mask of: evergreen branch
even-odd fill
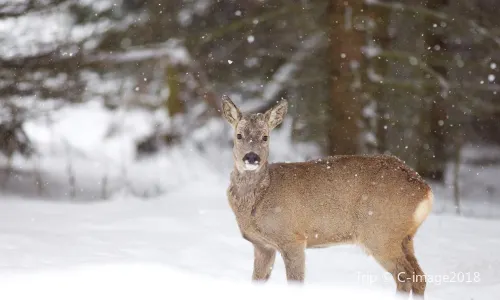
[[[384,2],[377,0],[365,0],[365,3],[370,6],[380,7],[403,13],[408,12],[418,14],[420,14],[424,16],[451,23],[453,22],[457,24],[467,24],[468,28],[472,29],[479,34],[484,37],[493,41],[496,45],[500,47],[500,37],[496,36],[494,33],[483,26],[479,25],[475,20],[471,20],[467,18],[461,16],[453,15],[439,11],[433,10],[422,6],[406,4],[398,2]]]

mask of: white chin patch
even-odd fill
[[[245,170],[251,171],[255,171],[259,166],[258,164],[253,164],[245,163]]]

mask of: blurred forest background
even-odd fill
[[[179,157],[185,157],[186,148],[209,161],[216,170],[221,161],[230,165],[230,154],[221,156],[220,148],[230,151],[231,141],[230,129],[220,119],[221,94],[227,94],[245,111],[263,111],[283,97],[291,103],[285,138],[293,145],[310,145],[314,148],[287,148],[279,158],[291,159],[290,150],[305,153],[303,159],[317,155],[368,153],[390,153],[398,156],[434,183],[452,187],[456,210],[460,213],[460,168],[479,174],[476,170],[490,170],[488,184],[481,176],[463,190],[481,190],[487,195],[494,195],[498,188],[500,132],[500,86],[497,82],[500,66],[500,4],[493,0],[432,0],[426,1],[384,0],[169,0],[1,0],[0,8],[0,149],[4,156],[3,181],[7,181],[27,165],[15,161],[28,160],[35,171],[34,180],[37,193],[42,193],[48,181],[43,172],[54,168],[56,157],[64,162],[62,167],[73,197],[83,188],[73,174],[76,168],[66,157],[80,153],[68,140],[63,141],[60,152],[50,152],[37,144],[46,131],[34,130],[57,120],[58,113],[98,105],[114,117],[114,121],[100,125],[91,118],[81,128],[101,126],[103,139],[118,135],[127,128],[119,126],[129,115],[132,123],[128,128],[142,127],[132,139],[131,160],[140,161],[186,144]],[[107,165],[105,175],[99,175],[100,197],[108,197],[111,179]],[[116,171],[126,183],[146,169],[126,170],[120,163]],[[83,139],[87,133],[81,130],[68,133],[69,139]],[[170,166],[165,172],[183,172],[191,167]],[[157,185],[156,192],[139,192],[146,195],[165,192]],[[89,147],[89,153],[99,153],[99,148]],[[53,160],[44,160],[51,153]],[[270,148],[279,147],[276,141]]]

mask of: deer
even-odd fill
[[[266,282],[270,277],[277,251],[282,256],[285,266],[287,283],[303,284],[305,275],[305,250],[312,248],[321,248],[342,244],[357,244],[382,267],[391,274],[396,284],[396,294],[413,295],[423,298],[426,286],[425,276],[416,258],[413,240],[418,229],[431,212],[434,197],[431,188],[416,172],[395,156],[382,154],[361,155],[338,155],[302,162],[268,163],[272,130],[282,123],[288,109],[288,101],[282,100],[264,113],[242,114],[228,96],[224,95],[222,99],[222,115],[233,128],[233,151],[234,167],[230,175],[230,182],[226,192],[228,200],[243,238],[253,245],[254,258],[252,282]]]

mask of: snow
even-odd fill
[[[100,20],[94,23],[83,24],[74,24],[74,19],[68,14],[69,4],[59,0],[60,4],[48,9],[32,13],[24,14],[18,17],[9,17],[0,19],[0,35],[2,38],[2,43],[0,43],[0,57],[5,58],[10,58],[16,56],[23,56],[34,55],[49,50],[54,50],[62,45],[66,45],[69,42],[80,42],[86,39],[100,35],[110,28],[113,25],[107,20]],[[75,4],[88,5],[98,13],[106,10],[112,7],[116,1],[104,0],[99,1],[85,0],[78,0]],[[132,23],[131,18],[126,18],[122,21],[116,22],[115,26]],[[5,6],[7,7],[11,6],[3,1],[0,7]],[[34,4],[42,8],[44,4]],[[24,4],[23,8],[26,4],[26,0]]]
[[[372,45],[368,46],[366,46],[362,47],[362,50],[368,58],[372,58],[379,55],[382,51],[380,48]]]
[[[377,74],[375,70],[372,68],[368,68],[367,73],[368,78],[373,82],[383,82],[383,78],[384,79],[381,75]]]
[[[113,265],[101,267],[88,267],[79,269],[72,272],[47,272],[32,276],[16,276],[15,280],[7,280],[8,285],[1,291],[0,295],[10,297],[7,299],[36,299],[41,296],[46,296],[50,295],[50,299],[169,299],[173,297],[183,299],[198,299],[207,297],[219,299],[271,299],[282,297],[289,299],[304,299],[304,297],[320,297],[327,293],[333,297],[344,299],[386,299],[387,295],[364,290],[350,291],[344,288],[335,289],[315,288],[302,289],[297,287],[253,287],[247,284],[237,284],[226,281],[219,281],[177,271],[162,267],[145,265],[118,266]],[[30,288],[25,290],[25,283],[29,284]]]
[[[296,296],[328,293],[333,299],[335,294],[343,299],[382,299],[392,294],[394,287],[392,280],[374,261],[354,246],[338,246],[326,249],[307,250],[307,262],[306,289],[286,290],[283,262],[278,259],[267,289],[253,287],[248,283],[252,270],[252,247],[240,235],[234,218],[225,198],[226,177],[208,177],[160,197],[145,201],[119,196],[110,201],[89,204],[61,203],[39,199],[4,198],[0,203],[0,298],[5,299],[32,299],[33,295],[53,295],[52,299],[109,299],[110,292],[130,300],[142,292],[149,300],[179,292],[188,298],[221,294],[224,298],[236,295],[240,298],[252,295],[270,298],[282,293]],[[418,233],[415,242],[417,255],[424,270],[435,282],[428,284],[428,299],[495,299],[500,291],[500,262],[497,258],[500,245],[500,223],[496,221],[432,215]],[[454,282],[442,282],[445,275],[452,277]],[[474,282],[475,271],[479,273],[479,282]],[[459,283],[468,277],[472,278],[470,283]],[[453,274],[463,274],[463,280]]]
[[[171,39],[164,43],[158,44],[150,48],[130,48],[126,52],[106,53],[101,53],[86,59],[90,62],[95,61],[108,61],[118,63],[141,61],[146,59],[157,58],[167,58],[170,63],[175,64],[187,64],[190,60],[189,54],[187,52],[184,48],[180,46],[179,41],[175,39]]]

